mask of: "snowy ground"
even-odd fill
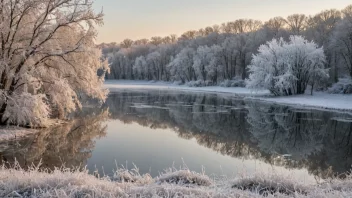
[[[348,95],[338,94],[330,94],[321,92],[317,92],[312,95],[309,94],[293,96],[279,97],[267,97],[263,98],[263,97],[259,98],[260,100],[281,104],[290,105],[294,105],[313,108],[319,108],[337,110],[352,111],[352,94]]]
[[[350,175],[344,180],[336,179],[332,179],[327,182],[312,184],[306,184],[300,181],[278,175],[274,173],[267,175],[260,174],[251,177],[243,176],[231,179],[226,177],[212,178],[204,174],[197,173],[186,170],[177,170],[171,169],[162,173],[159,177],[153,178],[148,175],[141,175],[136,171],[118,170],[113,178],[95,176],[88,174],[87,171],[71,170],[62,168],[49,173],[45,171],[43,172],[34,167],[27,171],[25,171],[19,167],[15,167],[11,170],[0,166],[0,197],[31,197],[35,198],[48,197],[73,197],[102,197],[106,198],[113,197],[130,197],[137,198],[161,197],[165,198],[174,197],[202,197],[206,198],[215,197],[220,198],[224,197],[249,198],[270,197],[283,198],[290,197],[301,198],[330,197],[339,198],[352,196],[352,179]]]
[[[176,90],[196,92],[224,93],[228,93],[237,96],[241,96],[253,98],[264,101],[269,102],[288,105],[296,105],[306,107],[327,109],[340,110],[352,111],[352,95],[332,94],[325,93],[319,92],[313,94],[313,97],[309,94],[295,96],[277,97],[271,97],[269,91],[261,91],[255,92],[250,90],[246,88],[231,88],[215,86],[205,87],[188,87],[184,85],[176,85],[171,83],[165,82],[132,81],[130,80],[110,80],[106,81],[104,87],[109,89],[112,91],[120,89],[143,89]]]
[[[271,94],[267,91],[264,91],[254,92],[248,89],[239,87],[233,88],[222,87],[218,86],[200,87],[189,87],[185,85],[176,85],[172,83],[168,82],[154,82],[142,81],[122,80],[110,80],[106,81],[104,86],[105,88],[109,88],[110,90],[119,89],[159,89],[176,90],[196,92],[200,92],[221,93],[229,93],[244,96],[262,96]]]

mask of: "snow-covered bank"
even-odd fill
[[[104,87],[109,89],[112,91],[120,89],[139,89],[141,90],[146,89],[169,90],[175,90],[195,92],[223,93],[234,94],[232,95],[237,96],[250,97],[248,99],[253,99],[253,98],[264,101],[287,105],[294,105],[306,107],[339,110],[352,111],[352,95],[332,94],[317,92],[312,95],[309,94],[292,96],[276,97],[271,97],[269,91],[262,91],[254,92],[250,89],[238,87],[221,87],[217,86],[203,87],[188,87],[184,85],[176,85],[171,83],[165,82],[132,81],[130,80],[110,80],[105,82]]]
[[[232,87],[232,88],[216,86],[200,87],[189,87],[185,85],[176,85],[172,83],[168,82],[159,82],[161,81],[155,82],[142,81],[124,80],[107,80],[104,85],[104,87],[109,89],[113,91],[113,90],[120,89],[157,89],[176,90],[185,91],[198,92],[221,93],[230,93],[235,95],[246,96],[259,96],[270,95],[269,91],[261,91],[255,92],[246,88],[238,87]]]
[[[156,178],[151,178],[148,174],[144,175],[139,175],[138,173],[124,170],[117,171],[116,175],[112,178],[89,175],[86,171],[71,170],[67,169],[56,170],[50,173],[46,172],[39,172],[36,167],[26,171],[20,168],[8,169],[2,167],[0,170],[0,197],[33,197],[37,198],[46,197],[105,197],[196,197],[234,197],[238,198],[243,197],[294,197],[298,198],[317,197],[352,197],[352,179],[349,175],[345,180],[333,179],[327,183],[315,184],[307,184],[289,178],[274,174],[270,175],[259,175],[251,177],[243,176],[239,178],[230,179],[225,177],[215,178],[211,178],[206,175],[193,172],[186,170],[177,170],[165,172]]]
[[[262,97],[258,98],[259,100],[276,103],[281,104],[290,105],[294,105],[313,108],[318,108],[335,110],[352,111],[352,95],[335,94],[331,94],[319,92],[317,92],[312,95],[307,94],[303,95],[290,96],[276,97]]]

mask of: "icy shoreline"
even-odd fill
[[[256,99],[267,102],[279,104],[283,105],[303,107],[304,108],[311,108],[331,110],[344,111],[348,111],[348,112],[352,111],[352,95],[334,94],[330,94],[321,92],[317,92],[312,95],[309,94],[293,96],[279,97],[259,97],[254,99]]]
[[[177,85],[167,82],[153,82],[143,81],[121,80],[109,80],[105,82],[104,87],[112,91],[124,89],[126,90],[131,89],[135,89],[144,90],[148,89],[163,90],[174,90],[195,92],[216,93],[223,93],[230,94],[236,96],[246,97],[246,99],[253,99],[280,104],[286,105],[290,105],[301,106],[307,108],[312,108],[327,109],[343,111],[352,111],[352,95],[332,94],[321,92],[317,92],[312,95],[308,94],[303,95],[280,97],[274,97],[270,95],[269,91],[259,91],[255,92],[246,88],[236,87],[222,87],[218,86],[202,87],[188,87],[184,85]]]
[[[255,92],[246,88],[239,87],[235,87],[231,88],[217,86],[199,87],[189,87],[185,85],[176,85],[170,82],[159,82],[161,81],[155,82],[142,81],[124,80],[106,80],[104,86],[104,87],[109,89],[113,91],[117,89],[146,89],[169,90],[174,90],[185,91],[196,92],[219,93],[228,93],[240,96],[266,96],[270,95],[269,91],[261,91]]]

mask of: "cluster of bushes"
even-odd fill
[[[211,81],[207,80],[205,81],[201,80],[191,81],[184,83],[181,81],[174,81],[173,84],[176,85],[182,85],[184,84],[189,87],[200,87],[213,86],[230,87],[245,87],[246,85],[245,80],[243,80],[240,78],[235,78],[232,80],[226,80],[218,84],[214,83]]]
[[[350,78],[341,78],[337,83],[333,84],[331,88],[328,89],[328,92],[332,94],[352,94],[352,79]]]
[[[205,80],[207,81],[200,80],[196,80],[198,81],[190,81],[186,83],[187,86],[192,87],[201,87],[210,86],[214,86],[215,84],[211,81]]]
[[[221,83],[220,84],[221,87],[245,87],[246,85],[245,81],[240,78],[235,78],[232,80],[226,80]]]

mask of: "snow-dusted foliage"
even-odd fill
[[[43,171],[39,171],[38,167],[33,167],[26,171],[16,166],[14,170],[1,167],[0,172],[0,197],[33,197],[37,198],[50,197],[61,197],[65,198],[84,197],[110,198],[119,197],[201,197],[209,198],[211,197],[224,198],[252,198],[269,197],[288,198],[292,197],[299,198],[303,198],[334,197],[338,198],[349,197],[352,195],[351,184],[351,176],[347,176],[345,180],[335,179],[316,185],[304,183],[300,181],[274,173],[271,175],[258,174],[254,176],[249,176],[238,178],[234,180],[222,177],[211,179],[207,176],[202,174],[192,172],[188,170],[172,172],[165,172],[156,178],[151,178],[147,175],[138,177],[138,180],[122,181],[116,181],[108,177],[102,177],[89,175],[87,170],[82,171],[66,169],[57,169],[51,172]],[[174,182],[180,180],[189,182]]]
[[[148,74],[148,68],[147,63],[144,56],[139,56],[141,57],[136,58],[135,63],[133,66],[133,70],[135,74],[139,76],[139,78],[143,80],[147,78],[148,80],[148,77],[144,75],[147,74]]]
[[[187,86],[192,87],[202,87],[206,86],[206,85],[205,81],[201,80],[196,80],[198,81],[190,81],[186,83]]]
[[[209,80],[216,84],[217,80],[218,64],[217,54],[219,50],[220,52],[220,47],[215,45],[211,47],[203,46],[198,47],[194,57],[194,62],[193,67],[195,71],[198,80],[199,79],[200,79],[204,81]]]
[[[104,50],[105,56],[109,58],[111,69],[111,73],[107,75],[107,79],[130,79],[166,81],[181,81],[185,83],[192,81],[210,81],[212,85],[218,84],[225,80],[230,80],[239,76],[244,80],[247,74],[245,69],[250,60],[251,56],[264,41],[264,34],[261,32],[250,32],[258,30],[260,23],[249,20],[238,20],[235,25],[236,29],[230,30],[234,33],[221,33],[219,27],[209,28],[202,30],[196,35],[194,31],[187,32],[178,39],[154,37],[149,41],[145,38],[143,41],[137,40],[131,45],[129,40],[125,40],[119,45],[101,45],[106,47]],[[146,59],[148,70],[144,71],[140,69],[142,59]]]
[[[322,11],[312,16],[308,16],[301,14],[295,14],[285,17],[275,17],[265,22],[248,19],[241,19],[196,30],[188,31],[178,37],[174,35],[163,37],[155,37],[133,41],[127,38],[120,43],[101,44],[105,57],[109,57],[112,72],[105,77],[109,79],[149,80],[176,81],[188,82],[200,80],[204,81],[208,80],[218,85],[228,85],[233,78],[239,77],[243,80],[249,77],[249,68],[253,54],[257,53],[259,46],[273,39],[278,39],[282,37],[285,41],[289,40],[290,35],[298,35],[315,42],[317,47],[323,47],[326,58],[323,68],[328,69],[329,75],[328,81],[320,76],[313,76],[308,80],[313,90],[323,91],[331,84],[335,83],[346,74],[352,75],[352,57],[350,51],[352,50],[351,33],[352,9],[352,4],[341,10],[331,9]],[[137,59],[142,56],[146,59],[151,54],[156,55],[155,51],[161,55],[155,58],[157,67],[151,67],[146,71],[141,73],[138,69],[133,69]],[[283,80],[287,80],[290,76],[283,76]]]
[[[101,89],[105,74],[108,69],[106,62],[102,61],[100,50],[96,49],[94,41],[97,34],[94,26],[102,24],[103,13],[94,14],[92,7],[93,0],[44,0],[40,1],[32,0],[17,1],[11,0],[1,1],[1,12],[0,29],[2,41],[2,46],[0,52],[0,123],[34,126],[47,126],[50,116],[58,116],[62,117],[80,107],[80,102],[76,94],[80,92],[103,101],[107,93]],[[99,70],[103,71],[100,76],[96,75]]]
[[[175,58],[171,61],[167,67],[169,70],[172,77],[173,75],[173,79],[177,80],[181,80],[182,82],[186,82],[191,81],[195,79],[195,72],[193,68],[193,58],[195,51],[191,48],[185,48],[181,50],[179,54],[177,54]]]
[[[336,51],[340,56],[340,66],[343,71],[347,71],[351,78],[352,76],[352,52],[351,54],[352,46],[352,5],[346,8],[342,11],[344,16],[343,20],[340,21],[336,26],[334,33],[332,37],[332,44],[331,44],[336,50]]]
[[[245,81],[245,80],[240,79],[242,78],[235,78],[232,80],[226,80],[221,83],[220,84],[221,87],[244,87],[246,86]]]
[[[333,84],[331,88],[328,89],[328,92],[334,94],[352,94],[352,82],[351,78],[341,78],[337,83]]]
[[[183,170],[174,170],[170,169],[170,170],[166,172],[155,180],[158,183],[166,183],[184,185],[193,185],[204,186],[208,186],[212,185],[212,181],[211,180],[207,175],[201,174],[191,171],[187,169]]]
[[[270,175],[258,174],[254,176],[235,179],[234,183],[232,187],[235,188],[252,191],[264,196],[264,197],[273,194],[283,194],[289,196],[302,195],[306,194],[312,186],[305,186],[299,183],[295,183],[292,178],[287,177],[283,177],[274,172]]]
[[[134,168],[130,170],[127,169],[123,167],[116,170],[113,176],[113,180],[116,181],[126,183],[132,183],[140,185],[144,185],[152,183],[154,181],[152,177],[148,173],[143,175],[142,176],[139,172],[138,166],[137,168],[135,164],[134,167]]]
[[[259,47],[259,53],[253,56],[253,59],[249,68],[250,73],[251,73],[247,82],[247,87],[253,89],[267,89],[275,95],[283,95],[304,94],[308,84],[314,85],[315,82],[319,80],[328,78],[328,71],[324,68],[325,58],[323,48],[319,48],[314,42],[307,41],[301,36],[291,36],[289,42],[285,42],[283,38],[278,39],[274,39],[266,44]]]
[[[20,125],[25,125],[29,124],[29,125],[34,127],[39,126],[44,126],[49,124],[47,119],[50,114],[50,110],[48,106],[45,102],[46,98],[44,94],[39,94],[33,95],[29,93],[24,92],[20,93],[16,93],[11,95],[12,96],[7,96],[7,106],[6,110],[3,115],[4,118],[6,118],[8,123],[14,123]]]

